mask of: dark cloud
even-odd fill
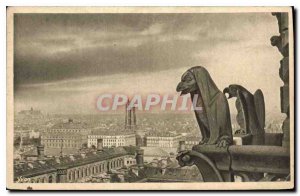
[[[247,29],[239,29],[241,24],[255,24],[264,20],[269,20],[265,13],[259,14],[247,14],[242,14],[17,14],[14,19],[15,35],[14,76],[16,88],[21,84],[46,82],[88,76],[102,76],[114,73],[156,71],[174,68],[195,63],[193,57],[194,53],[204,51],[221,43],[240,41],[248,38]]]

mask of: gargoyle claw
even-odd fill
[[[223,139],[224,140],[221,140],[215,145],[220,148],[225,148],[229,146],[230,144],[227,140]]]

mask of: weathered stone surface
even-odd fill
[[[277,36],[272,36],[270,40],[272,46],[273,46],[277,47],[280,52],[281,50],[282,46],[282,42],[281,38],[282,40],[281,36],[279,36],[275,35]]]
[[[282,146],[282,142],[283,134],[281,133],[265,133],[265,145],[268,146]]]
[[[271,44],[272,46],[276,46],[281,53],[284,57],[281,61],[280,64],[279,74],[281,79],[283,80],[284,84],[285,85],[280,88],[281,108],[281,112],[287,114],[287,117],[283,123],[282,129],[283,131],[283,135],[282,146],[285,147],[289,147],[290,142],[290,138],[289,105],[289,58],[288,60],[289,54],[289,22],[288,13],[281,13],[277,12],[271,14],[277,17],[278,23],[280,36],[273,36],[271,39]]]
[[[287,57],[289,54],[289,49],[288,38],[286,38],[286,34],[282,34],[285,36],[283,38],[280,34],[280,36],[272,36],[270,40],[272,46],[273,46],[277,47],[280,53],[285,57]]]
[[[289,55],[289,44],[288,43],[282,47],[280,51],[281,53],[284,57],[288,57]]]
[[[289,150],[280,146],[261,146],[249,145],[247,146],[230,146],[229,151],[231,155],[232,159],[232,165],[231,167],[233,171],[256,172],[268,173],[279,174],[289,174]],[[247,162],[249,164],[243,164]]]
[[[284,134],[282,142],[282,146],[288,148],[290,147],[290,120],[288,116],[284,121],[283,124],[282,129]]]
[[[228,151],[222,148],[219,148],[213,145],[198,145],[193,147],[193,151],[197,152],[204,155],[212,160],[217,169],[222,173],[224,171],[228,171],[228,168],[231,167],[231,171],[235,174],[243,172],[255,173],[269,173],[281,175],[281,174],[286,175],[290,173],[290,164],[289,166],[290,154],[289,149],[281,146],[273,146],[251,145],[245,145],[241,146],[235,145],[229,146]],[[195,153],[189,153],[191,160],[195,159],[194,155],[198,155]],[[201,172],[204,168],[198,167]],[[224,179],[223,177],[224,181],[228,181],[229,179]],[[198,158],[202,158],[199,155]],[[193,162],[197,164],[197,161]]]
[[[279,73],[280,77],[284,82],[286,84],[290,83],[289,82],[289,59],[288,57],[284,57],[280,62],[280,66]]]
[[[252,135],[250,134],[242,135],[242,134],[240,135],[236,134],[238,135],[234,135],[233,138],[233,144],[236,145],[251,145],[252,141]]]
[[[285,52],[288,51],[289,35],[289,31],[287,30],[285,30],[281,32],[281,37],[282,53],[283,53],[285,57],[289,55],[289,54]]]
[[[283,113],[287,113],[289,110],[289,86],[287,85],[285,85],[281,87],[280,90],[281,106],[281,112]]]
[[[193,150],[191,151],[186,151],[179,153],[177,157],[175,158],[177,159],[180,166],[190,166],[194,164],[197,166],[202,176],[203,181],[206,182],[215,182],[232,181],[232,176],[228,170],[229,166],[229,158],[227,154],[226,150],[221,152],[219,151],[220,147],[218,150],[213,150],[217,153],[217,158],[224,157],[225,159],[225,163],[223,159],[222,161],[223,165],[222,166],[226,167],[221,171],[215,164],[215,160],[208,157],[204,154]],[[212,147],[208,149],[208,151],[211,149],[217,148],[215,145],[207,145]]]
[[[280,13],[280,32],[284,31],[288,29],[288,23],[289,25],[288,18],[288,13]]]

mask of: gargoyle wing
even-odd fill
[[[237,102],[236,107],[238,111],[237,120],[238,124],[245,130],[246,134],[249,133],[249,118],[247,106],[246,100],[243,94],[238,90],[237,91]]]
[[[265,106],[264,97],[262,92],[259,88],[254,94],[254,99],[255,109],[258,119],[260,125],[263,130],[265,126]]]

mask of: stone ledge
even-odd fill
[[[249,172],[251,173],[256,172],[278,174],[289,174],[290,170],[290,153],[288,148],[284,148],[280,146],[271,146],[249,145],[242,146],[234,145],[230,146],[228,149],[228,152],[226,148],[219,148],[213,145],[198,145],[193,147],[193,150],[200,153],[205,155],[211,159],[220,171],[228,171],[229,166],[235,172]]]

